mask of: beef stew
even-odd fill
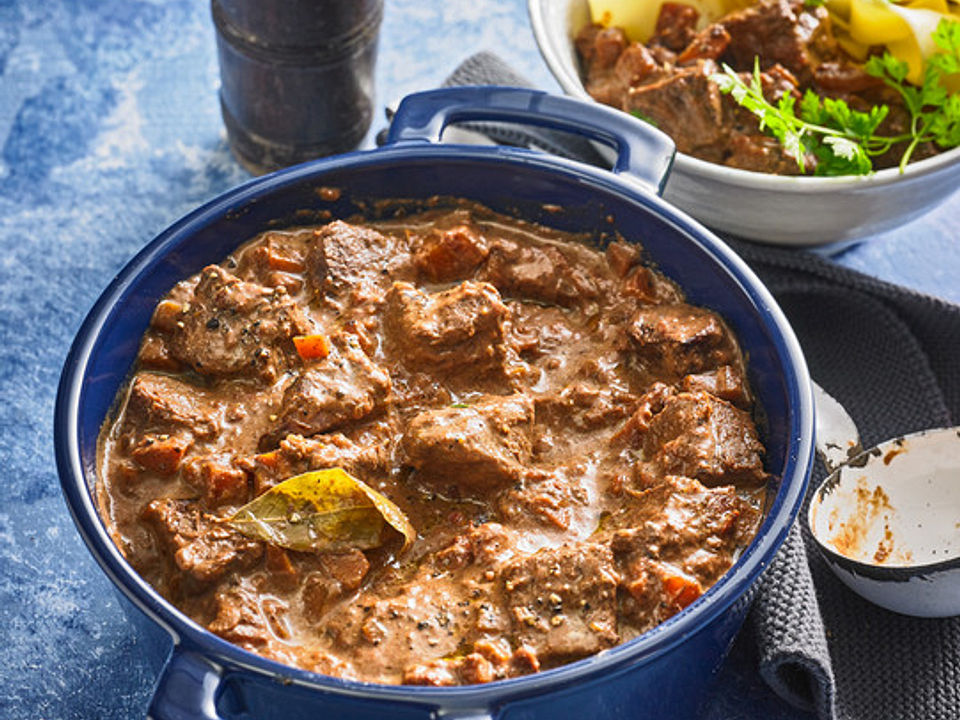
[[[863,62],[849,55],[837,38],[832,17],[821,3],[799,0],[760,0],[704,24],[699,11],[687,3],[663,2],[653,36],[644,43],[629,37],[623,28],[592,24],[581,29],[574,42],[582,65],[585,90],[596,100],[646,120],[671,136],[680,152],[709,162],[743,170],[784,175],[816,174],[823,159],[808,151],[800,160],[763,128],[757,116],[738,103],[731,94],[723,94],[714,78],[727,65],[749,83],[757,66],[764,98],[775,105],[784,97],[792,97],[798,106],[807,90],[823,98],[843,101],[853,110],[864,112],[883,105],[890,109],[876,134],[900,139],[871,160],[874,170],[898,166],[909,143],[911,116],[900,94],[864,69]],[[926,140],[910,151],[912,160],[927,158],[940,151],[935,144]],[[823,165],[823,174],[836,174]]]
[[[726,571],[757,531],[767,475],[742,353],[722,317],[686,303],[681,288],[641,261],[641,246],[617,239],[599,251],[579,237],[503,216],[477,205],[462,203],[391,218],[268,231],[242,246],[222,262],[180,283],[158,304],[141,346],[135,373],[101,435],[99,503],[114,539],[134,568],[166,598],[201,625],[248,650],[315,672],[373,682],[442,685],[477,683],[521,675],[576,660],[635,637],[692,603]],[[414,542],[385,524],[376,543],[305,551],[253,537],[231,521],[243,507],[304,473],[339,468],[397,509],[417,531]]]

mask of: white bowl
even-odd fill
[[[807,523],[828,566],[848,587],[874,603],[898,613],[922,617],[948,617],[960,614],[960,427],[924,431],[890,440],[841,464],[813,495],[807,514]]]
[[[960,147],[909,165],[903,174],[896,168],[882,170],[865,177],[797,177],[772,175],[725,167],[678,153],[663,197],[712,228],[762,242],[781,245],[812,246],[857,239],[891,229],[915,219],[947,199],[956,190],[960,174]],[[528,8],[536,41],[547,64],[566,94],[589,100],[583,85],[573,40],[579,30],[591,22],[587,0],[528,0]]]

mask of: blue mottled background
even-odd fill
[[[226,148],[216,95],[219,79],[208,4],[194,0],[0,0],[0,449],[0,719],[113,719],[142,717],[154,681],[109,582],[92,561],[73,526],[60,495],[53,457],[51,425],[56,384],[68,346],[86,311],[119,268],[149,239],[191,208],[249,177]],[[534,45],[522,0],[387,0],[377,75],[378,107],[404,93],[437,85],[465,56],[482,49],[493,50],[542,88],[557,90]],[[922,221],[844,252],[838,259],[842,264],[960,302],[960,250],[955,239],[960,219],[957,197]],[[755,677],[748,643],[741,642],[727,666],[708,714],[710,720],[807,717],[784,706]],[[383,123],[378,116],[364,146]]]

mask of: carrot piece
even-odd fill
[[[272,251],[268,254],[267,262],[271,269],[287,272],[296,273],[300,273],[304,271],[304,264],[301,259],[286,256]]]
[[[297,351],[301,358],[306,361],[319,359],[323,359],[329,355],[330,348],[329,343],[325,336],[320,334],[294,336],[293,341]]]
[[[277,450],[275,450],[257,455],[255,459],[267,467],[272,468],[276,468],[279,458],[279,453]]]
[[[227,502],[245,502],[247,498],[247,480],[244,472],[221,462],[211,461],[204,464],[203,474],[206,485],[206,499],[209,504],[219,504]]]
[[[700,583],[693,579],[678,575],[669,575],[663,578],[663,587],[669,599],[681,608],[685,608],[700,596],[703,591]]]
[[[171,475],[176,472],[189,446],[189,441],[179,437],[161,436],[157,437],[149,436],[131,451],[131,456],[136,463],[146,470],[150,470],[162,475]]]

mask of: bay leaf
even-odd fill
[[[406,515],[390,500],[340,467],[303,473],[283,481],[241,508],[225,522],[246,536],[296,551],[341,551],[351,549],[370,549],[382,545],[386,541],[387,525],[404,536],[404,550],[415,540],[416,532]]]

